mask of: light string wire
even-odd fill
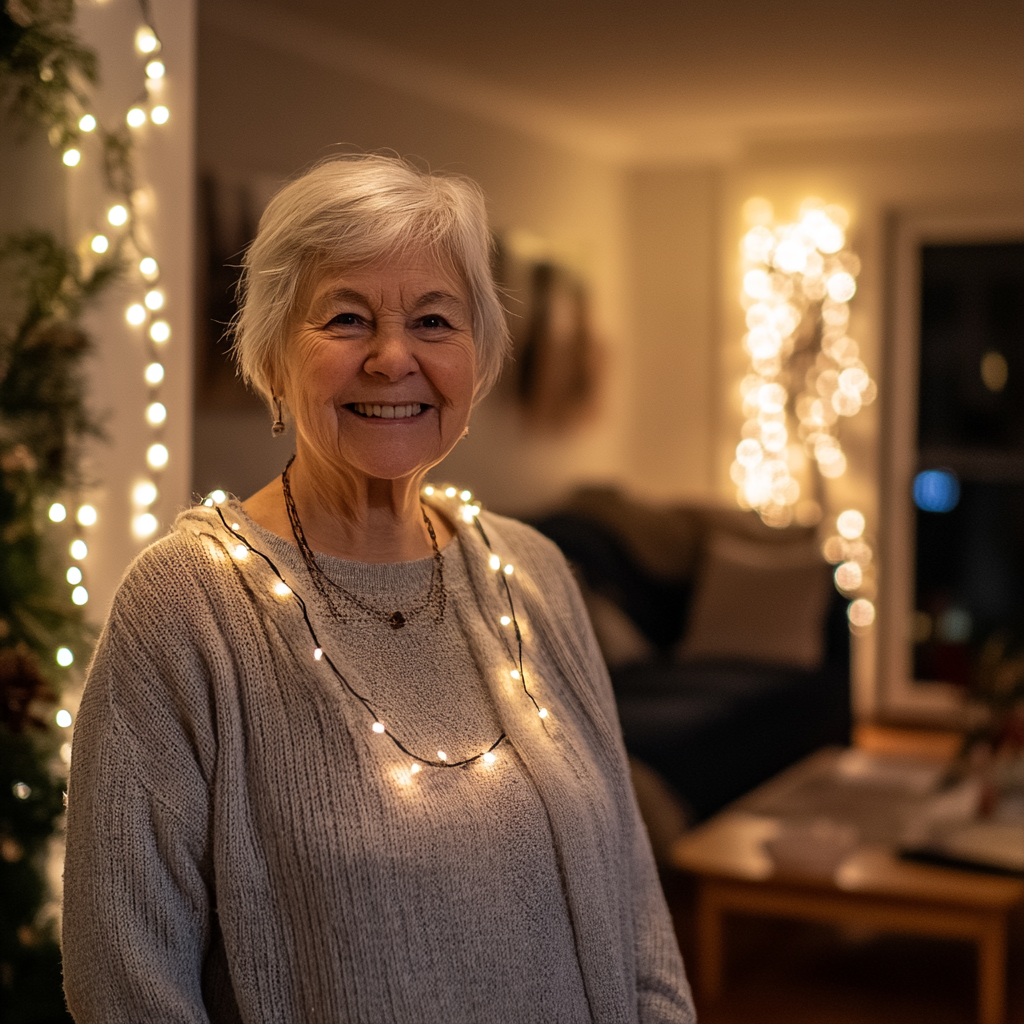
[[[374,719],[374,732],[388,737],[394,746],[416,762],[435,768],[456,768],[466,766],[493,754],[494,750],[508,738],[504,730],[489,747],[469,757],[455,761],[423,757],[410,749],[382,722],[369,699],[358,691],[335,664],[320,642],[310,618],[306,603],[302,596],[289,586],[280,570],[269,556],[250,542],[239,530],[228,523],[219,504],[213,506],[225,530],[250,552],[260,557],[287,591],[286,596],[294,596],[298,603],[306,626],[314,645],[314,659],[325,661],[348,693],[361,704]],[[517,643],[517,655],[512,655],[518,666],[516,674],[523,691],[532,703],[542,721],[542,727],[547,731],[548,710],[540,706],[527,686],[523,663],[523,643],[507,573],[502,573],[502,583],[508,600]],[[488,550],[494,553],[489,540],[478,518],[474,518],[477,529]]]

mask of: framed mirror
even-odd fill
[[[891,276],[883,444],[883,537],[879,601],[877,718],[950,726],[965,725],[969,711],[964,700],[980,650],[992,637],[1024,627],[1024,212],[940,217],[907,216],[894,219],[890,235]]]

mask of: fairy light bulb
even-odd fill
[[[97,119],[91,114],[85,114],[79,119],[78,126],[80,130],[87,133],[93,131],[97,126]]]
[[[161,309],[164,304],[164,295],[159,289],[152,289],[145,294],[144,303],[147,308],[154,311]]]
[[[372,726],[373,732],[377,734],[383,734],[386,730],[384,724],[378,721],[375,721]]]
[[[147,406],[145,415],[148,423],[153,426],[157,426],[161,425],[166,421],[167,415],[167,410],[165,404],[158,402],[153,402]]]
[[[146,320],[146,310],[140,303],[134,303],[127,308],[125,315],[126,321],[133,326],[140,326]]]
[[[149,26],[143,25],[137,31],[135,37],[135,45],[138,51],[143,54],[148,54],[156,52],[159,48],[160,44],[158,38]]]
[[[280,597],[288,597],[292,592],[290,587],[282,581],[278,581],[273,588],[275,594]]]
[[[493,764],[496,760],[496,755],[492,752],[487,752],[483,754],[482,759],[486,764]]]
[[[467,490],[463,490],[459,496],[463,502],[469,502],[472,497],[471,491]]]
[[[424,494],[429,497],[435,493],[435,488],[431,485],[427,485],[424,489]]]
[[[91,250],[98,254],[106,253],[109,248],[109,241],[105,235],[99,234],[95,234],[91,240],[90,245]]]
[[[79,524],[85,526],[93,526],[97,522],[98,516],[95,507],[89,504],[84,504],[77,509],[76,518]]]
[[[141,127],[147,121],[147,116],[144,110],[140,107],[131,107],[126,114],[126,121],[129,126],[135,128]]]
[[[521,673],[516,669],[512,669],[509,674],[512,679],[517,680],[521,679]]]
[[[438,759],[443,762],[447,761],[448,757],[447,753],[442,750],[438,750],[437,753]]]
[[[165,321],[161,320],[153,323],[150,328],[149,333],[152,340],[157,343],[165,343],[170,337],[171,332],[169,324]]]
[[[88,546],[82,539],[76,539],[69,545],[69,552],[71,556],[77,560],[84,560],[88,554]]]
[[[56,712],[55,717],[56,724],[62,728],[67,728],[71,726],[73,720],[71,714],[67,709],[61,708]]]
[[[69,667],[74,661],[74,656],[72,651],[66,647],[59,647],[55,654],[55,659],[58,665],[62,667]]]
[[[70,566],[66,573],[66,579],[69,584],[76,585],[82,583],[83,577],[83,571],[77,566]]]
[[[148,279],[154,278],[158,274],[159,270],[157,262],[153,257],[144,257],[139,264],[139,270],[142,275]]]
[[[233,553],[236,559],[243,561],[248,558],[248,548],[244,545],[238,545],[234,548]]]
[[[414,762],[411,766],[410,769],[411,774],[415,774],[420,772],[421,768],[420,764]]]
[[[141,481],[135,485],[132,491],[132,499],[135,504],[141,506],[147,506],[152,504],[156,499],[158,493],[157,488],[153,482],[149,481]]]
[[[323,650],[319,647],[315,647],[313,654],[314,660],[319,661],[323,658]]]
[[[495,571],[499,570],[501,566],[501,562],[499,556],[493,554],[489,556],[489,565],[491,569]]]
[[[69,167],[75,167],[80,163],[81,157],[81,152],[76,148],[70,147],[64,151],[62,158],[64,164]]]
[[[128,221],[128,211],[126,207],[120,204],[116,204],[109,209],[107,215],[108,222],[114,226],[122,226]]]
[[[865,516],[857,510],[851,509],[843,512],[837,517],[837,530],[842,537],[848,540],[855,540],[863,534],[865,527]]]
[[[506,564],[503,571],[506,576],[509,576],[513,574],[514,570],[513,566],[510,564]]]
[[[511,618],[507,615],[502,615],[499,620],[502,626],[507,626],[511,624]]]
[[[146,74],[149,79],[157,80],[164,77],[166,70],[165,66],[162,61],[154,60],[147,63],[145,69]]]
[[[146,453],[146,459],[149,466],[155,470],[163,469],[168,464],[169,458],[169,452],[166,446],[161,443],[156,443],[149,446]]]
[[[166,124],[169,119],[169,111],[167,107],[163,105],[157,105],[151,110],[150,117],[153,122],[158,125]]]
[[[52,503],[48,511],[48,516],[51,521],[56,523],[63,522],[67,516],[67,511],[64,505],[60,503]]]
[[[216,504],[220,504],[227,500],[227,493],[221,489],[216,489],[210,492],[209,496]]]
[[[72,602],[77,606],[83,606],[88,602],[89,598],[88,592],[84,586],[79,585],[74,588],[71,595]]]
[[[541,719],[545,719],[549,717],[549,713],[547,709],[542,707],[538,710],[538,715]]]
[[[158,522],[156,518],[152,513],[145,512],[133,517],[132,522],[132,530],[135,536],[140,539],[144,539],[153,535],[158,528]]]
[[[848,619],[852,625],[861,628],[866,628],[874,622],[876,613],[875,606],[869,599],[859,598],[850,603],[847,611]]]
[[[149,385],[154,386],[159,385],[164,379],[165,373],[163,365],[158,362],[152,362],[145,367],[144,376],[145,380]]]

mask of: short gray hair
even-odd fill
[[[268,401],[290,328],[310,287],[324,270],[349,270],[424,250],[460,276],[469,292],[476,357],[475,401],[483,397],[496,382],[510,345],[508,326],[491,271],[492,239],[488,228],[484,195],[477,183],[460,176],[423,171],[402,158],[373,154],[330,157],[282,188],[269,203],[260,220],[257,235],[243,257],[237,313],[232,324],[232,350],[243,378]]]

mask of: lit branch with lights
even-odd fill
[[[802,204],[797,222],[774,224],[771,203],[752,198],[743,209],[751,226],[741,242],[744,267],[741,301],[746,314],[745,346],[751,365],[741,384],[745,421],[730,472],[741,507],[755,509],[769,526],[784,527],[794,521],[811,526],[822,520],[828,481],[841,477],[847,470],[847,456],[840,438],[840,424],[874,401],[878,390],[859,354],[859,346],[846,332],[861,261],[846,245],[847,212],[811,198]],[[824,556],[836,566],[835,581],[839,591],[854,598],[848,612],[852,626],[867,627],[874,619],[874,604],[859,594],[870,589],[874,553],[865,538],[866,519],[861,511],[849,508],[836,515],[836,533],[824,542]]]

